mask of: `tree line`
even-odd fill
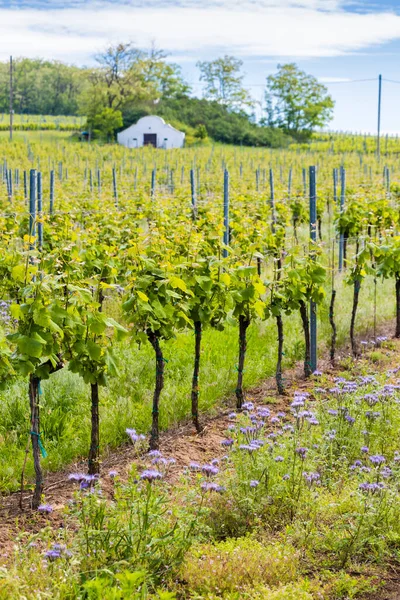
[[[334,103],[326,88],[314,77],[302,71],[293,63],[278,65],[277,72],[266,77],[265,106],[261,120],[256,119],[256,103],[245,86],[242,60],[227,55],[210,61],[198,61],[199,79],[203,87],[202,99],[195,97],[190,86],[184,79],[179,65],[169,62],[165,53],[155,47],[143,51],[130,43],[121,43],[109,47],[95,57],[95,67],[79,67],[56,61],[22,58],[14,60],[13,79],[13,99],[14,111],[19,114],[66,115],[83,115],[87,117],[87,127],[94,133],[110,141],[118,130],[128,126],[147,114],[158,114],[200,140],[208,136],[216,140],[227,143],[241,143],[245,145],[280,146],[287,144],[291,139],[307,139],[315,128],[325,126],[332,117]],[[9,62],[0,62],[0,113],[9,111],[10,82]]]

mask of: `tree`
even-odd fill
[[[113,138],[116,130],[122,127],[123,123],[122,115],[121,111],[110,108],[104,108],[101,112],[92,116],[88,116],[87,126],[94,132],[99,132],[100,136],[107,141],[111,141]]]
[[[143,57],[143,53],[139,50],[133,47],[132,43],[121,43],[114,46],[110,46],[102,53],[96,56],[96,60],[99,65],[99,69],[95,70],[92,76],[92,80],[94,87],[101,90],[106,107],[116,110],[120,109],[125,103],[139,96],[144,92],[142,79],[139,77],[138,66]]]
[[[163,50],[157,48],[153,45],[149,51],[145,53],[140,62],[140,70],[144,85],[147,89],[151,90],[152,94],[157,101],[160,98],[173,98],[180,95],[190,93],[190,88],[182,78],[180,66],[174,63],[166,63],[167,56]]]
[[[323,127],[331,120],[334,106],[334,101],[327,91],[326,87],[320,83],[314,76],[310,75],[299,69],[295,62],[283,65],[279,65],[277,74],[268,76],[266,92],[267,114],[267,122],[269,126],[282,128],[291,135],[304,134],[308,137],[316,127]]]
[[[216,101],[232,110],[239,110],[252,107],[254,103],[250,96],[249,92],[243,87],[243,73],[241,75],[242,61],[232,56],[226,55],[213,61],[200,61],[196,64],[200,70],[200,81],[205,82],[205,93],[204,95],[207,100]]]
[[[139,108],[142,112],[145,107],[151,107],[151,112],[154,112],[154,104],[163,98],[173,98],[190,90],[183,80],[178,65],[166,63],[166,56],[164,52],[153,47],[148,51],[136,49],[131,43],[120,43],[107,49],[96,57],[99,66],[91,72],[89,79],[90,85],[80,97],[80,112],[88,117],[88,121],[100,114],[106,109],[121,111],[124,117],[129,116],[132,112],[137,113]]]

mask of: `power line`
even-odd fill
[[[400,84],[400,81],[389,79],[383,78],[384,81],[397,84]]]
[[[337,81],[328,81],[326,82],[322,81],[320,82],[329,85],[343,84],[356,83],[376,81],[376,78],[366,78],[364,79],[357,79]],[[244,87],[266,87],[266,83],[249,83],[243,82]],[[189,86],[205,87],[203,83],[197,82],[188,82]],[[394,83],[400,83],[400,81],[388,80],[385,79],[385,81],[391,81]]]

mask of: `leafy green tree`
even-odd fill
[[[187,93],[189,89],[182,79],[179,66],[166,62],[166,56],[163,51],[153,48],[147,52],[136,48],[130,43],[119,43],[106,49],[96,57],[98,67],[92,70],[89,79],[90,85],[82,95],[80,102],[80,109],[82,114],[91,115],[97,114],[106,108],[115,110],[128,111],[134,109],[139,104],[152,107],[162,97],[173,97],[178,94]]]
[[[195,133],[195,137],[200,140],[205,140],[208,136],[207,129],[205,125],[203,124],[199,124],[196,128]]]
[[[281,128],[293,136],[303,134],[308,137],[315,128],[324,126],[331,120],[333,113],[334,101],[328,93],[327,88],[314,77],[299,69],[295,63],[278,65],[278,73],[267,77],[266,97],[267,109],[267,121],[268,125]]]
[[[205,82],[205,98],[212,101],[216,101],[232,110],[241,110],[245,108],[252,107],[254,103],[250,96],[249,92],[243,87],[243,81],[244,75],[240,72],[244,62],[232,56],[226,55],[212,61],[200,61],[196,64],[200,70],[200,81]]]
[[[122,127],[123,124],[123,120],[121,111],[110,108],[104,108],[100,113],[88,118],[87,125],[94,133],[98,132],[101,137],[109,142],[113,139],[116,130]]]
[[[63,115],[73,115],[78,113],[78,104],[79,98],[88,84],[89,70],[65,64],[58,61],[47,61],[40,59],[19,58],[14,61],[14,110],[20,114]],[[9,106],[9,63],[0,61],[0,111],[7,111]]]

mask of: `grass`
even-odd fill
[[[109,381],[108,387],[101,390],[101,449],[114,448],[126,441],[125,428],[132,427],[143,433],[148,433],[151,420],[151,406],[155,371],[153,351],[147,344],[140,348],[123,343],[116,348],[120,366],[120,376]],[[43,383],[41,428],[48,457],[42,461],[46,470],[57,470],[77,459],[85,457],[89,446],[90,424],[90,392],[82,380],[65,369]],[[26,381],[19,381],[0,393],[0,491],[5,492],[17,489],[29,433],[29,410]],[[236,328],[230,325],[222,333],[208,328],[204,333],[200,382],[200,410],[202,414],[215,410],[223,399],[233,395],[236,386],[238,341]],[[161,401],[160,423],[163,429],[176,425],[190,415],[190,393],[194,339],[191,331],[186,331],[164,344],[164,354],[167,359],[165,385]],[[248,335],[248,346],[244,377],[244,382],[247,389],[275,373],[277,338],[275,322],[270,320],[251,325]],[[285,318],[284,369],[290,369],[296,361],[302,360],[304,346],[300,320],[296,314]],[[339,279],[336,283],[337,291],[337,311],[338,345],[348,340],[352,295],[352,288]],[[374,288],[371,280],[365,280],[362,289],[357,324],[358,332],[371,333],[373,328],[373,304]],[[394,313],[394,285],[389,281],[378,284],[378,318],[380,323],[392,318]],[[328,320],[329,298],[328,293],[319,313],[319,346],[321,354],[328,348],[331,332]],[[30,459],[27,466],[27,478],[32,478],[33,466]]]
[[[39,124],[44,124],[49,123],[57,125],[73,125],[82,126],[85,122],[85,118],[77,116],[64,116],[42,115],[18,114],[14,114],[13,121],[15,125],[30,123]],[[0,125],[9,123],[9,113],[0,113]]]
[[[65,131],[14,131],[13,136],[14,141],[19,141],[56,142],[62,140],[66,140],[71,137],[71,132]],[[9,137],[9,131],[0,131],[0,139],[7,140]]]

